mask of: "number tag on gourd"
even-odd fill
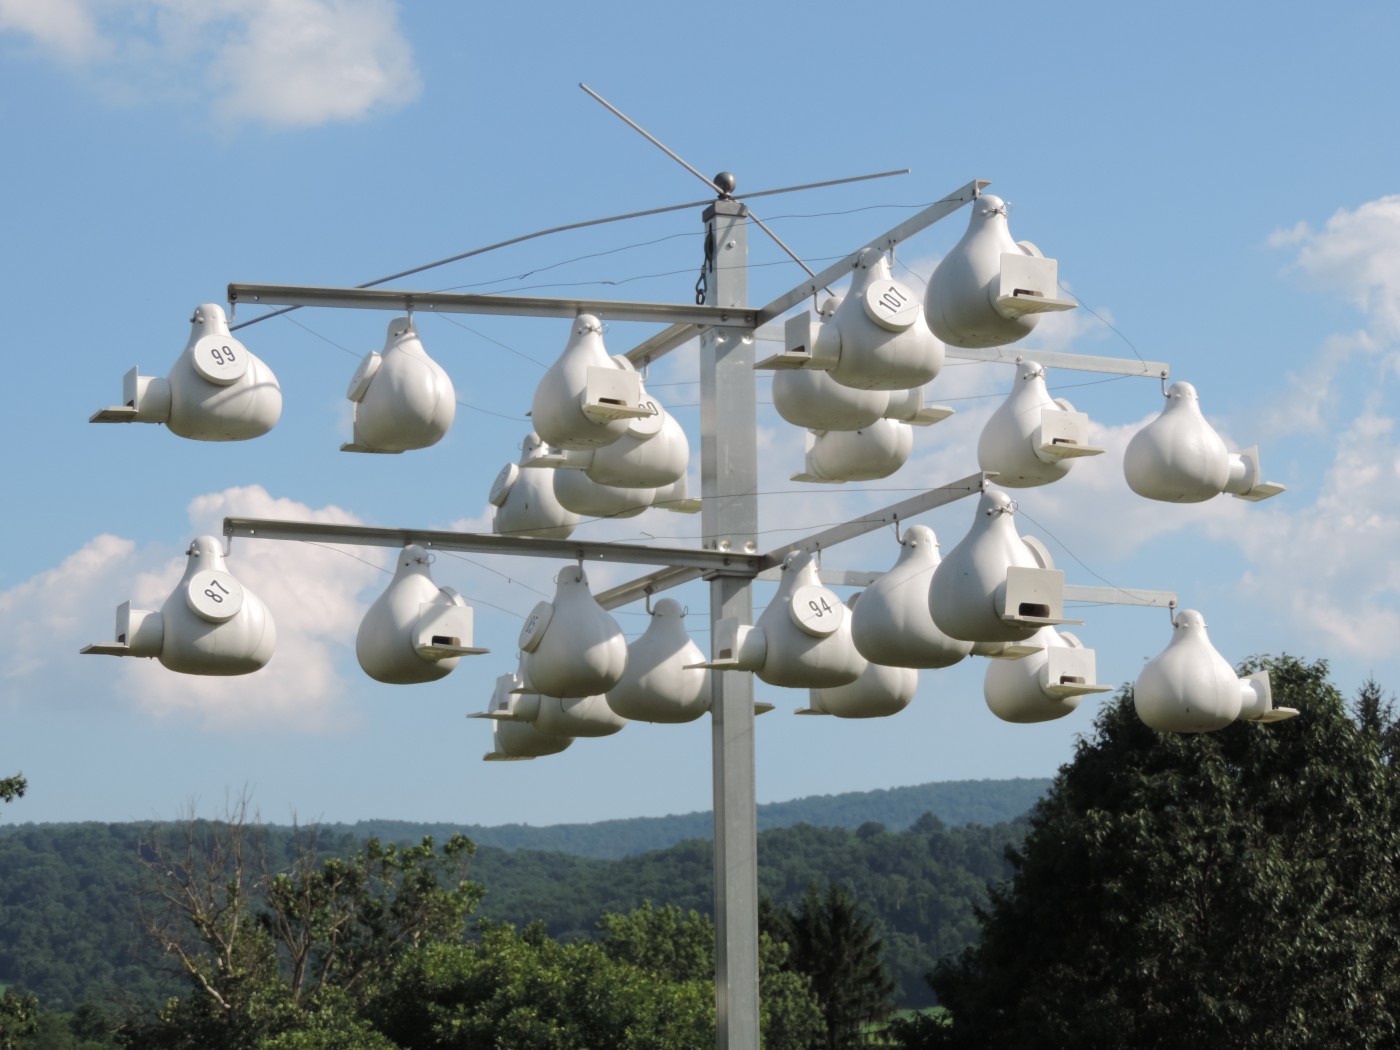
[[[920,302],[908,287],[895,280],[874,281],[866,288],[863,298],[863,305],[868,316],[879,325],[891,331],[902,331],[913,325],[921,309]]]
[[[793,593],[790,606],[790,613],[795,624],[806,633],[816,636],[826,636],[835,632],[841,624],[845,609],[839,598],[824,586],[808,584],[800,587]]]
[[[511,488],[518,478],[520,471],[519,465],[512,463],[507,463],[502,469],[497,476],[491,488],[488,499],[491,504],[497,507],[503,506],[507,501]]]
[[[357,403],[362,401],[368,390],[371,381],[382,363],[382,356],[376,352],[370,352],[361,362],[351,380],[347,390],[347,399]]]
[[[641,408],[648,411],[649,415],[629,421],[628,434],[634,438],[645,439],[653,436],[660,431],[664,418],[661,410],[654,400],[649,398],[641,402]]]
[[[232,619],[241,609],[244,599],[244,590],[237,580],[228,573],[214,570],[202,570],[194,574],[187,587],[186,596],[189,607],[196,615],[210,622],[221,623]]]
[[[553,612],[552,603],[540,600],[527,618],[519,636],[518,648],[527,653],[532,653],[537,649],[552,618]]]
[[[208,335],[199,339],[193,348],[192,355],[195,370],[203,378],[218,385],[230,385],[243,377],[249,366],[248,352],[242,343],[230,336]]]

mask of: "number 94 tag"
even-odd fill
[[[816,636],[826,636],[835,632],[841,625],[845,612],[845,607],[834,593],[824,586],[808,584],[796,589],[792,596],[790,607],[790,613],[795,624],[806,633]]]
[[[187,604],[196,615],[210,622],[221,623],[232,619],[241,609],[244,599],[244,589],[234,577],[227,573],[215,570],[202,570],[194,574],[186,589]]]

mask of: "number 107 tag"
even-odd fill
[[[911,289],[896,280],[875,280],[865,290],[863,304],[868,317],[882,327],[894,331],[901,331],[915,324],[922,306]]]

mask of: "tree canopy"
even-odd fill
[[[24,796],[27,786],[27,780],[21,775],[18,774],[0,779],[0,802],[7,803]]]
[[[1372,682],[1351,708],[1327,678],[1327,666],[1286,657],[1251,661],[1243,670],[1269,669],[1277,704],[1299,708],[1301,717],[1272,725],[1240,723],[1213,734],[1171,735],[1151,731],[1136,717],[1128,688],[1102,709],[1091,737],[1083,739],[1032,816],[1025,843],[1009,852],[1015,874],[981,915],[981,943],[938,967],[929,979],[954,1022],[905,1026],[905,1045],[1032,1047],[1380,1047],[1396,1045],[1400,989],[1400,778],[1395,762],[1400,734],[1392,705]]]

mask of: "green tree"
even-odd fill
[[[37,1030],[38,1002],[35,996],[9,989],[0,998],[0,1050],[18,1050],[24,1045],[24,1041]]]
[[[1022,1048],[1171,1047],[1346,1048],[1395,1046],[1400,1008],[1400,797],[1394,712],[1374,683],[1365,687],[1353,712],[1327,678],[1327,665],[1284,657],[1251,661],[1243,670],[1269,669],[1277,704],[1299,708],[1302,717],[1274,725],[1236,724],[1220,732],[1193,736],[1157,734],[1137,720],[1128,688],[1106,707],[1031,819],[1028,838],[1010,854],[1015,874],[982,915],[982,942],[930,975],[940,1000],[951,1012],[953,1025],[908,1026],[903,1045]]]
[[[166,953],[178,962],[190,985],[188,995],[170,1000],[153,1021],[133,1026],[126,1035],[131,1045],[166,1050],[238,1050],[275,1045],[290,1047],[382,1045],[355,1020],[360,1007],[374,995],[404,954],[425,942],[462,937],[466,918],[482,891],[464,878],[473,847],[467,839],[455,836],[439,851],[429,838],[413,847],[386,846],[372,838],[350,857],[319,859],[313,836],[298,837],[286,868],[273,871],[262,826],[248,818],[246,801],[240,801],[223,822],[183,821],[152,838],[142,852],[156,906],[147,910],[147,925]]]
[[[617,961],[629,963],[668,981],[703,981],[712,997],[715,972],[716,929],[710,919],[694,910],[684,912],[673,904],[658,908],[648,901],[630,913],[605,915],[599,923],[604,951]],[[825,1027],[809,978],[791,968],[789,943],[773,934],[771,904],[763,897],[760,912],[759,972],[760,978],[760,1027],[765,1050],[804,1050],[819,1040]]]
[[[21,775],[17,774],[6,778],[0,778],[0,802],[7,803],[24,796],[27,786],[27,780]]]
[[[809,979],[823,1018],[823,1033],[810,1045],[836,1050],[863,1044],[867,1027],[889,1016],[896,987],[883,962],[884,947],[875,922],[863,910],[844,886],[832,884],[823,892],[811,883],[800,904],[794,912],[768,905],[761,909],[761,921],[790,945],[789,967]],[[866,825],[866,838],[885,833],[879,825]]]
[[[485,923],[479,940],[468,944],[434,941],[408,952],[392,983],[371,1011],[379,1030],[400,1046],[421,1050],[454,1050],[461,1047],[507,1047],[513,1050],[572,1050],[588,1046],[620,1050],[703,1050],[713,1045],[713,992],[708,979],[670,981],[627,962],[611,959],[598,942],[558,943],[536,926],[519,931],[507,924]]]

